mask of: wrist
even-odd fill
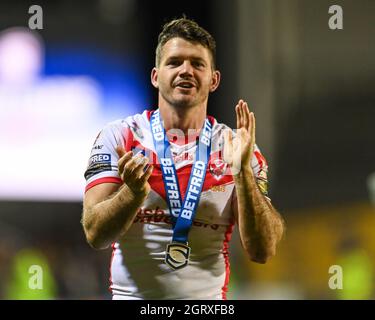
[[[253,170],[252,169],[250,165],[242,165],[240,169],[237,173],[233,174],[233,178],[235,182],[237,181],[239,182],[246,177],[249,178],[247,177],[253,178],[254,176]]]
[[[124,192],[122,193],[126,194],[127,199],[128,198],[130,197],[133,201],[137,202],[142,203],[148,195],[150,191],[150,188],[145,187],[141,189],[134,189],[125,183],[123,185]]]

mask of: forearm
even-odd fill
[[[266,262],[267,259],[275,254],[277,242],[281,239],[283,232],[283,222],[282,218],[260,191],[257,185],[251,168],[247,168],[242,170],[239,174],[234,177],[237,195],[238,207],[238,224],[241,241],[244,247],[249,254],[252,260],[262,263]]]
[[[83,224],[87,239],[91,246],[98,249],[106,248],[113,242],[124,234],[131,225],[140,206],[141,206],[147,195],[142,193],[135,194],[124,184],[119,190],[106,199],[92,206],[84,207]]]

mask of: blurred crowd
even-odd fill
[[[111,295],[108,289],[109,283],[109,273],[110,249],[103,251],[96,251],[92,249],[85,243],[77,243],[72,246],[71,242],[61,240],[60,234],[57,239],[39,237],[35,240],[24,236],[17,230],[7,228],[6,231],[3,225],[0,229],[3,238],[0,244],[0,299],[110,299]],[[31,266],[38,266],[43,273],[40,288],[33,287],[38,269],[34,270]]]

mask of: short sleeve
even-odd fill
[[[86,185],[85,192],[94,186],[103,183],[123,183],[118,173],[118,155],[116,151],[116,146],[122,146],[123,148],[125,143],[122,137],[121,128],[117,125],[113,123],[109,124],[100,131],[95,140],[93,145],[84,176],[86,180]]]

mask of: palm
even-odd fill
[[[250,113],[246,102],[245,104],[241,99],[236,107],[237,124],[237,128],[234,138],[231,130],[228,130],[225,135],[223,160],[230,165],[233,174],[238,173],[244,165],[250,165],[255,142],[255,119],[253,113]]]

